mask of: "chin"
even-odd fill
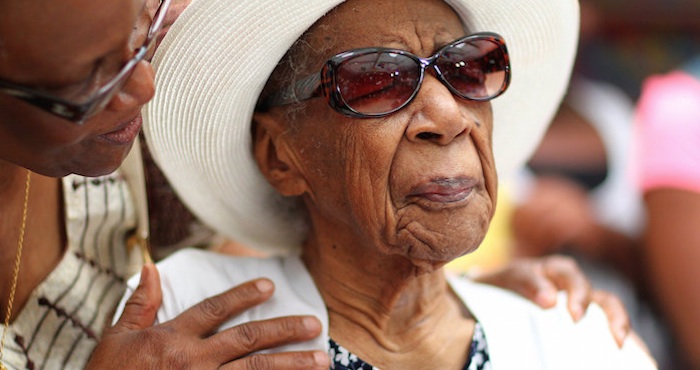
[[[119,168],[119,164],[114,166],[106,166],[93,169],[81,170],[75,170],[70,172],[70,174],[74,174],[87,177],[97,177],[107,175],[115,171]]]
[[[90,177],[94,177],[101,176],[109,174],[113,172],[119,168],[124,158],[120,158],[109,162],[100,163],[90,167],[86,167],[78,168],[72,171],[72,173],[83,176]]]
[[[128,146],[111,150],[106,153],[96,153],[82,157],[68,166],[65,175],[70,174],[75,174],[88,177],[95,177],[110,174],[119,168],[129,152],[131,148],[131,145]]]
[[[420,275],[437,271],[442,269],[448,263],[466,254],[471,253],[478,248],[478,244],[466,246],[461,242],[462,246],[452,245],[449,247],[442,248],[438,251],[435,247],[429,247],[424,244],[413,248],[409,248],[406,257],[415,269],[415,274]]]
[[[399,234],[399,245],[404,245],[403,250],[407,258],[413,261],[425,261],[421,264],[446,264],[457,258],[475,251],[481,244],[486,234],[486,230],[466,229],[470,232],[452,234],[427,232],[423,229],[414,229],[413,232],[405,232]]]

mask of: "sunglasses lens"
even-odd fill
[[[437,67],[446,82],[453,88],[454,92],[465,98],[475,100],[488,100],[502,93],[506,86],[508,62],[503,50],[496,42],[485,39],[478,39],[461,42],[444,49],[437,62]]]
[[[348,107],[359,113],[370,115],[379,115],[394,111],[408,102],[416,91],[420,80],[421,69],[417,61],[408,56],[391,52],[379,51],[353,57],[341,63],[336,70],[336,80],[340,95]]]

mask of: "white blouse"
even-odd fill
[[[654,362],[634,341],[628,340],[622,349],[618,348],[609,330],[606,316],[599,306],[591,305],[583,319],[575,324],[566,309],[567,298],[563,292],[559,295],[556,308],[544,310],[514,293],[491,286],[475,283],[464,278],[449,277],[450,285],[482,326],[487,340],[493,370],[591,370],[616,370],[623,369],[646,370],[656,369]],[[260,277],[270,278],[276,285],[274,296],[268,301],[235,317],[223,325],[222,329],[250,321],[290,315],[314,315],[321,321],[324,329],[320,336],[307,342],[293,344],[263,352],[278,352],[296,350],[328,350],[328,315],[325,305],[300,257],[293,256],[262,259],[234,257],[203,250],[186,249],[175,253],[158,264],[163,291],[163,302],[158,314],[158,321],[163,322],[173,318],[200,301],[246,281]],[[128,284],[132,289],[138,285],[139,275],[129,280]],[[129,293],[120,302],[119,313]]]

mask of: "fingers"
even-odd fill
[[[549,308],[554,306],[556,302],[557,288],[544,273],[542,258],[521,258],[513,261],[503,268],[497,271],[488,273],[481,273],[473,276],[474,280],[483,283],[498,286],[505,289],[513,291],[530,300],[544,308]]]
[[[254,352],[296,342],[306,341],[316,337],[321,333],[322,327],[320,321],[314,317],[308,316],[291,316],[265,320],[250,322],[227,329],[214,335],[207,339],[207,346],[212,349],[211,356],[215,357],[222,362],[227,362]],[[226,352],[218,351],[217,348],[228,348]]]
[[[566,290],[569,296],[567,306],[572,318],[576,321],[580,320],[587,308],[591,300],[591,286],[586,277],[572,258],[556,255],[536,258],[523,258],[512,261],[508,266],[497,272],[477,276],[475,280],[514,291],[543,308],[552,308],[556,303],[558,290]]]
[[[552,308],[556,303],[558,289],[545,273],[544,268],[538,261],[533,262],[529,262],[534,266],[530,267],[533,273],[523,273],[522,281],[519,285],[518,293],[531,300],[542,308]]]
[[[244,311],[265,301],[270,298],[274,290],[274,284],[268,279],[261,278],[247,282],[226,291],[218,295],[208,298],[187,310],[168,323],[181,332],[204,336],[214,331],[222,324],[229,319],[240,314]]]
[[[592,287],[585,275],[581,270],[576,262],[572,258],[563,256],[550,256],[545,259],[544,264],[544,275],[556,286],[557,290],[566,290],[568,295],[567,307],[575,322],[581,319],[591,301]]]
[[[151,326],[155,320],[158,308],[160,307],[162,294],[159,275],[155,265],[148,263],[143,266],[139,285],[126,303],[124,310],[120,318],[113,328],[109,330],[114,333],[132,330],[140,330]]]
[[[222,331],[216,332],[225,321],[270,298],[275,287],[269,279],[259,279],[248,282],[199,303],[172,320],[159,325],[151,326],[161,301],[160,278],[153,264],[145,265],[142,272],[140,284],[128,301],[123,314],[115,327],[107,331],[93,353],[87,368],[94,369],[128,368],[132,369],[183,368],[266,369],[329,369],[328,355],[322,351],[290,352],[275,354],[263,354],[255,353],[262,350],[308,340],[318,336],[322,330],[321,322],[313,317],[296,316],[249,322]]]
[[[254,355],[243,358],[220,367],[223,370],[323,370],[327,370],[330,366],[330,361],[328,355],[322,351],[308,351],[306,352],[292,352],[263,355]]]
[[[608,318],[609,326],[615,340],[619,347],[621,347],[631,331],[630,319],[622,301],[616,296],[610,293],[600,290],[594,290],[592,293],[592,301],[598,304],[603,310]]]
[[[528,269],[513,277],[518,280],[513,282],[513,287],[519,294],[535,303],[542,308],[552,308],[556,303],[558,289],[555,285],[545,273],[542,265],[537,261],[532,262],[525,262],[532,266],[523,265]]]

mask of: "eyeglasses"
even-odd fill
[[[143,45],[136,49],[133,57],[106,83],[81,91],[79,95],[85,98],[73,98],[81,103],[72,102],[65,98],[50,94],[46,92],[20,85],[0,79],[0,92],[22,100],[43,110],[60,117],[78,124],[82,124],[86,120],[102,110],[112,98],[128,80],[138,63],[143,60],[149,60],[155,52],[154,44],[163,25],[171,0],[162,0],[159,5],[153,17]]]
[[[409,104],[419,91],[427,68],[432,68],[437,78],[454,94],[464,99],[475,101],[487,101],[500,95],[507,89],[510,79],[510,67],[508,54],[503,37],[493,33],[478,33],[457,40],[445,46],[429,58],[422,58],[402,50],[382,48],[365,48],[343,52],[329,59],[318,74],[312,75],[266,98],[257,108],[262,111],[272,107],[292,104],[323,95],[333,109],[346,116],[361,118],[381,117],[394,113]]]

